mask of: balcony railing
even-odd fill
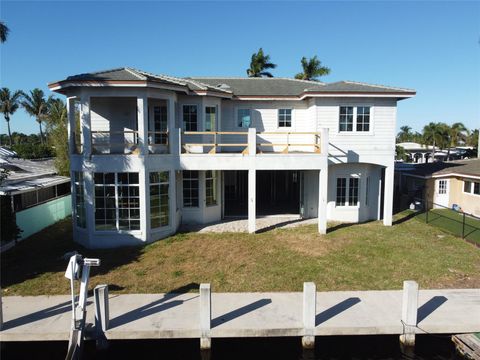
[[[148,149],[149,153],[154,154],[164,154],[169,153],[169,135],[168,131],[148,131]]]
[[[196,131],[181,132],[181,152],[191,154],[240,153],[244,155],[249,154],[250,149],[254,149],[255,154],[260,154],[271,153],[275,154],[300,153],[321,153],[321,132],[254,132],[251,128],[249,132]]]
[[[138,144],[138,131],[128,130],[126,131],[92,131],[91,134],[92,154],[140,154],[140,150]]]

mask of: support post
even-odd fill
[[[465,217],[465,213],[463,213],[462,228],[462,239],[465,239],[465,222],[466,218]]]
[[[201,332],[200,345],[200,350],[211,350],[211,339],[210,335],[211,325],[211,289],[210,284],[204,283],[200,285],[200,328]]]
[[[69,150],[69,154],[77,154],[77,146],[81,144],[76,144],[76,134],[77,130],[75,125],[75,98],[67,98],[66,104],[67,110],[67,134]]]
[[[97,340],[96,345],[98,349],[104,349],[108,347],[108,345],[105,334],[109,327],[109,306],[108,285],[99,285],[94,288],[95,317],[95,331]]]
[[[303,318],[304,334],[302,338],[302,347],[305,349],[313,349],[315,345],[315,331],[316,309],[316,285],[312,282],[304,282],[303,287]]]
[[[321,234],[327,234],[327,209],[328,187],[328,162],[319,172],[319,191],[318,196],[319,194],[318,201],[318,232]]]
[[[402,316],[401,320],[404,328],[403,333],[400,337],[400,342],[402,346],[407,347],[413,347],[415,344],[415,332],[417,324],[418,300],[418,296],[419,290],[418,283],[414,281],[404,281],[403,288],[402,312]]]
[[[257,152],[256,145],[256,129],[254,128],[249,128],[248,131],[247,139],[248,147],[248,152],[249,156],[256,156],[256,150]]]
[[[137,139],[141,154],[144,155],[148,154],[148,99],[146,95],[141,96],[137,98],[138,127],[138,137]]]
[[[80,110],[80,125],[82,129],[83,151],[85,157],[90,158],[92,154],[92,140],[91,127],[90,104],[90,98],[87,94],[81,93]]]
[[[394,182],[393,184],[394,176],[394,166],[393,161],[390,165],[385,168],[384,196],[383,224],[386,226],[392,226],[393,204],[393,198]]]
[[[256,169],[249,169],[248,172],[248,233],[255,233],[256,229]]]

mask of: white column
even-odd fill
[[[210,336],[211,326],[211,289],[209,284],[202,283],[200,286],[200,302],[200,331],[201,329],[200,346],[201,350],[209,350],[211,347],[211,340]]]
[[[143,241],[150,241],[150,202],[149,179],[149,175],[148,168],[145,166],[139,170],[139,181],[140,211],[140,228],[142,233],[141,237]]]
[[[318,230],[320,234],[327,234],[327,210],[328,188],[328,164],[319,171],[319,187],[318,210]]]
[[[82,92],[80,103],[80,125],[82,129],[82,134],[83,152],[85,157],[90,157],[92,153],[92,140],[91,127],[90,104],[90,96]]]
[[[385,167],[384,193],[384,198],[383,221],[384,226],[391,226],[392,224],[393,205],[394,177],[394,164],[390,164],[392,165]]]
[[[414,281],[404,281],[403,288],[402,313],[402,321],[404,330],[402,335],[400,337],[400,341],[402,345],[407,346],[415,346],[415,332],[417,324],[418,302],[418,297],[419,289],[418,284]]]
[[[327,128],[322,128],[321,131],[321,139],[320,137],[321,144],[320,149],[321,147],[321,154],[324,155],[328,156],[329,140],[329,129]]]
[[[138,145],[140,149],[142,155],[148,154],[148,99],[146,95],[137,98],[138,125]]]
[[[169,217],[170,227],[175,231],[176,231],[177,215],[177,197],[176,192],[177,190],[176,185],[177,187],[176,180],[176,171],[174,170],[169,170]],[[149,210],[147,214],[150,214]]]
[[[168,140],[169,144],[168,151],[171,154],[176,152],[176,148],[178,139],[179,139],[178,134],[175,130],[175,102],[174,98],[170,98],[169,97],[167,106],[168,120]]]
[[[302,338],[302,345],[304,349],[313,349],[315,344],[315,334],[316,312],[316,285],[312,282],[304,282],[303,289],[303,318],[304,334]]]
[[[89,171],[84,171],[84,181],[86,201],[85,203],[86,209],[85,213],[86,219],[86,225],[88,233],[88,238],[86,242],[82,242],[84,246],[92,246],[93,237],[95,229],[94,203],[94,176],[93,172]]]
[[[67,122],[68,144],[69,150],[69,154],[74,154],[76,153],[75,134],[76,130],[77,132],[75,121],[75,98],[68,98],[66,102],[68,120]]]
[[[249,128],[248,131],[247,139],[248,147],[248,154],[253,157],[256,156],[256,129],[254,128]]]
[[[256,229],[256,169],[249,169],[248,172],[248,233],[255,233]]]

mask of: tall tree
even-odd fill
[[[3,21],[0,21],[0,43],[4,43],[6,41],[10,30],[7,26]]]
[[[49,143],[55,148],[55,166],[59,174],[62,175],[68,176],[70,167],[69,162],[68,146],[67,123],[67,111],[65,103],[60,99],[51,98],[48,104],[48,115],[45,120],[46,126],[46,130],[48,134]]]
[[[302,69],[303,67],[303,72],[296,74],[295,77],[297,79],[314,81],[318,81],[318,77],[324,76],[330,74],[330,69],[327,67],[321,65],[321,61],[315,55],[313,58],[307,59],[306,57],[302,57],[301,61]]]
[[[412,140],[413,135],[411,132],[411,127],[407,126],[402,126],[401,128],[400,126],[400,131],[397,135],[397,142],[401,143],[402,142],[407,142]]]
[[[271,73],[264,70],[276,68],[276,64],[270,62],[270,55],[265,55],[262,48],[260,48],[257,53],[252,54],[250,68],[246,70],[248,77],[274,77]]]
[[[13,143],[10,127],[10,116],[14,114],[18,108],[20,103],[21,98],[23,93],[20,91],[16,91],[12,94],[8,88],[5,87],[0,89],[0,112],[3,113],[5,119],[7,123],[8,132],[10,147]]]
[[[433,144],[432,153],[432,163],[435,159],[436,145],[441,148],[445,148],[449,142],[449,138],[448,125],[441,123],[437,123],[431,122],[427,125],[423,127],[423,140],[426,145]]]
[[[460,122],[457,122],[453,124],[448,128],[449,136],[449,140],[447,156],[447,161],[450,157],[450,155],[451,147],[455,147],[458,146],[460,141],[464,142],[465,144],[468,134],[468,130],[464,125],[464,124]]]
[[[21,104],[22,106],[29,115],[35,118],[39,125],[41,142],[44,143],[44,138],[42,128],[42,123],[48,115],[48,105],[52,98],[52,95],[46,100],[44,93],[41,89],[36,88],[32,90],[31,89],[30,94],[24,94],[24,98]]]

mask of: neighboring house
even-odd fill
[[[256,216],[294,214],[303,218],[318,218],[319,233],[326,233],[327,220],[358,222],[383,218],[384,225],[391,225],[397,101],[415,96],[415,91],[404,89],[345,81],[330,84],[283,78],[180,78],[152,74],[129,68],[120,68],[107,71],[77,75],[49,84],[50,89],[67,96],[69,113],[69,136],[73,185],[74,239],[87,247],[112,247],[154,241],[175,233],[181,223],[208,223],[231,217],[242,216],[248,218],[248,232],[256,232]]]
[[[57,175],[52,160],[34,161],[10,158],[0,157],[0,168],[8,170],[8,177],[0,184],[0,195],[3,206],[8,206],[15,215],[17,226],[22,230],[19,239],[23,239],[64,218],[71,215],[71,193],[70,178]]]
[[[432,156],[433,146],[429,145],[425,145],[413,142],[403,142],[396,145],[403,147],[409,159],[408,160],[409,162],[418,163],[425,163],[432,162]],[[439,149],[438,146],[435,150],[435,161],[442,161],[447,160],[447,155],[450,160],[467,158],[473,154],[473,147],[455,147],[450,149],[450,153],[447,149]]]
[[[480,216],[480,159],[472,159],[447,162],[441,162],[426,164],[421,164],[401,169],[399,178],[401,193],[408,197],[411,201],[415,198],[428,201],[428,208],[443,207],[453,208],[455,204],[460,207],[462,211],[476,216]]]

